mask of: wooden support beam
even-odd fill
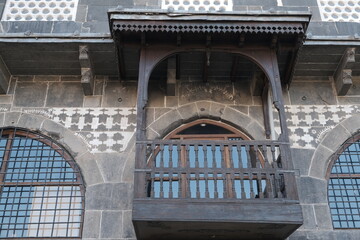
[[[263,88],[263,87],[265,84],[265,74],[262,72],[255,72],[254,70],[251,83],[251,91],[253,96],[262,96]]]
[[[262,93],[262,104],[264,117],[264,121],[265,133],[267,139],[270,139],[271,135],[270,118],[270,111],[272,111],[273,110],[269,108],[269,104],[270,105],[268,100],[269,100],[268,96],[269,92],[269,85],[267,82],[264,86]]]
[[[230,76],[231,82],[235,82],[236,80],[236,75],[239,63],[240,57],[237,55],[233,57],[232,66]]]
[[[1,56],[0,59],[0,94],[6,94],[8,89],[9,84],[11,75],[5,63],[2,58]]]
[[[166,95],[169,96],[175,96],[176,82],[176,73],[177,71],[176,66],[177,66],[176,62],[176,58],[175,56],[173,57],[168,58],[167,67],[167,78],[166,91]]]
[[[93,95],[94,89],[94,78],[92,65],[91,60],[89,53],[89,49],[87,45],[83,45],[79,46],[79,60],[81,68],[81,73],[82,77],[81,78],[81,82],[83,89],[84,95],[89,96],[89,95]]]
[[[352,67],[354,66],[355,62],[355,48],[347,48],[335,72],[333,77],[335,82],[336,91],[339,96],[343,96],[347,94],[348,91],[352,85]]]
[[[210,59],[211,53],[208,51],[206,51],[204,55],[203,73],[203,82],[208,82],[208,75],[210,63]]]

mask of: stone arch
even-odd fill
[[[235,127],[254,139],[259,140],[265,139],[265,131],[262,125],[258,121],[234,108],[215,102],[209,101],[199,101],[197,102],[189,103],[173,109],[167,112],[151,123],[148,124],[147,129],[147,139],[160,139],[166,136],[169,132],[183,124],[193,121],[197,119],[206,118],[221,121]]]
[[[31,131],[38,132],[53,139],[64,147],[72,156],[78,165],[80,169],[85,185],[88,186],[98,184],[103,182],[102,176],[93,156],[89,151],[88,147],[81,138],[77,136],[71,131],[67,129],[63,126],[43,116],[20,112],[8,112],[0,114],[0,127],[18,127],[31,130]]]
[[[312,157],[308,174],[310,177],[319,178],[317,179],[327,180],[327,171],[332,163],[331,162],[331,157],[340,147],[346,140],[356,133],[360,131],[360,114],[356,114],[344,120],[337,125],[329,132],[325,136],[317,147]]]

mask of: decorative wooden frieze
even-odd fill
[[[334,74],[333,78],[334,78],[336,90],[338,95],[341,96],[345,96],[352,85],[352,68],[355,62],[355,48],[348,48],[345,52],[339,64],[337,69]]]
[[[190,22],[171,21],[166,22],[162,21],[156,22],[154,21],[150,24],[146,22],[140,21],[133,21],[119,22],[115,21],[112,26],[114,31],[129,32],[158,32],[187,33],[185,32],[194,33],[264,33],[293,34],[304,34],[304,28],[299,24],[295,24],[287,25],[276,23],[264,23],[252,22],[238,23],[240,22],[232,23],[220,23],[216,22],[206,23],[204,21],[198,22]]]
[[[81,73],[82,77],[81,78],[81,82],[83,89],[85,95],[93,95],[94,83],[94,78],[91,61],[89,53],[89,49],[87,45],[84,45],[79,47],[79,60],[81,68]]]

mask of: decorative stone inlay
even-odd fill
[[[162,0],[162,4],[161,5],[162,9],[172,9],[176,10],[195,11],[232,11],[233,7],[233,3],[232,0]]]
[[[288,130],[289,128],[289,134],[292,147],[297,148],[302,148],[315,149],[320,141],[322,140],[326,133],[332,129],[343,120],[348,118],[355,114],[360,113],[360,106],[354,105],[287,105],[285,108]],[[275,119],[276,130],[280,132],[279,120]]]
[[[2,21],[75,21],[78,3],[79,0],[7,0],[5,8],[2,17]]]
[[[317,0],[321,16],[322,21],[348,22],[360,22],[360,0]]]

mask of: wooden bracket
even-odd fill
[[[176,65],[177,67],[176,60],[176,56],[174,56],[169,58],[168,57],[167,68],[167,78],[166,91],[166,95],[169,96],[175,96],[176,90],[175,92],[176,86],[176,71],[177,73]]]
[[[342,96],[346,95],[352,85],[352,67],[354,66],[355,62],[355,54],[356,48],[347,48],[335,72],[333,77],[335,82],[335,85],[338,96]]]
[[[89,96],[89,95],[93,95],[94,85],[94,78],[92,65],[89,53],[89,49],[87,45],[83,45],[79,46],[79,60],[81,68],[81,82],[83,89],[84,95]]]
[[[0,59],[0,94],[6,94],[8,89],[9,84],[11,75],[5,63],[2,58],[1,56]]]

